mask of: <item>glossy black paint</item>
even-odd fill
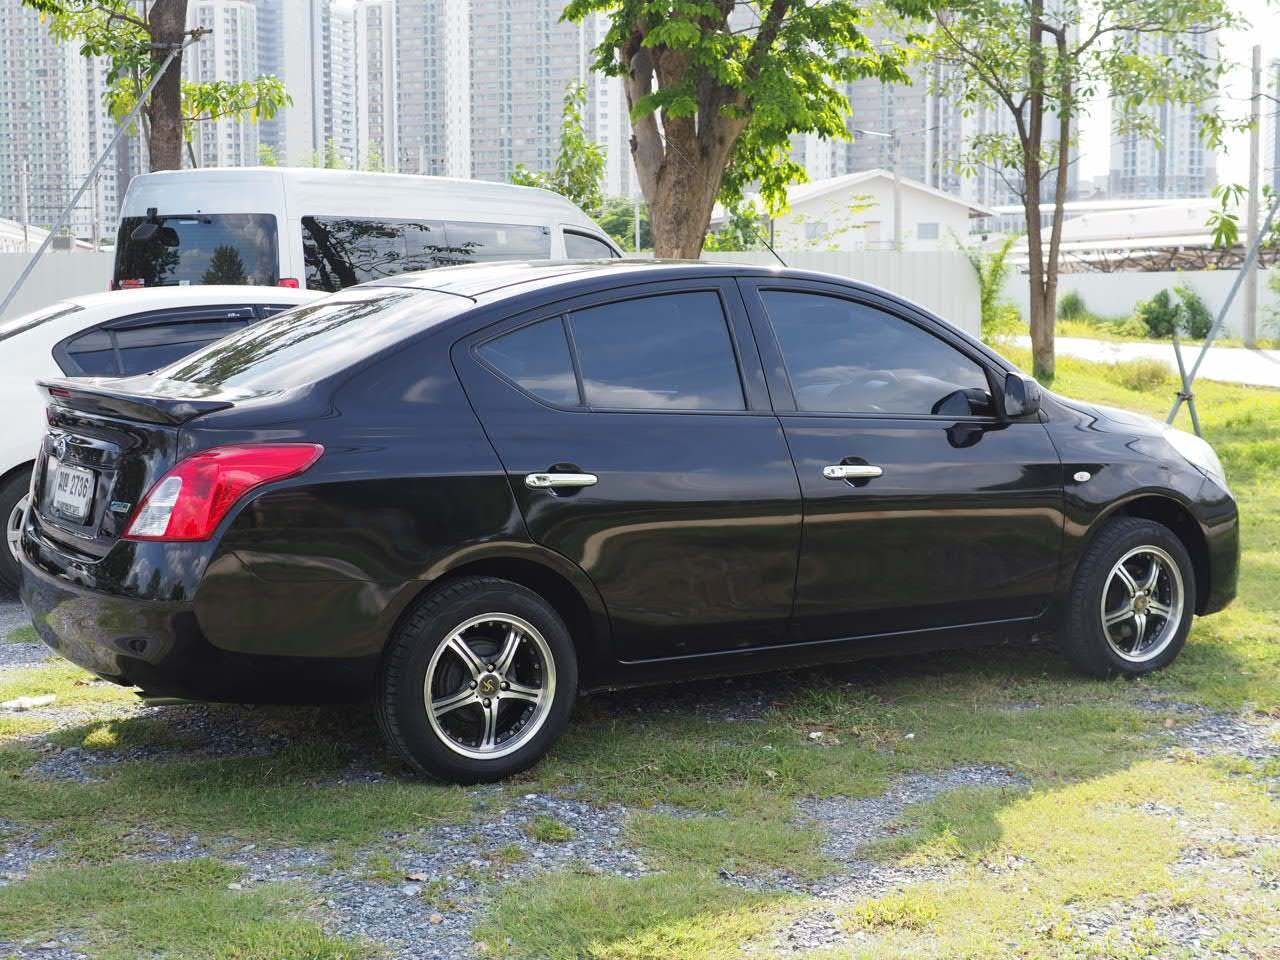
[[[103,676],[140,685],[149,693],[232,699],[318,699],[338,682],[359,695],[399,618],[422,592],[447,577],[482,571],[521,580],[551,598],[571,625],[587,689],[1005,639],[1050,626],[1081,551],[1102,520],[1120,511],[1168,517],[1196,556],[1200,612],[1218,610],[1234,596],[1238,543],[1235,501],[1169,449],[1156,424],[1046,395],[1038,417],[882,418],[798,414],[754,287],[808,284],[878,301],[934,331],[984,366],[996,388],[1011,368],[998,356],[920,310],[870,288],[817,275],[748,267],[621,262],[604,264],[488,265],[397,277],[376,285],[455,293],[453,315],[405,327],[403,339],[336,373],[297,389],[241,397],[191,389],[205,411],[182,423],[143,423],[122,403],[55,403],[51,440],[63,432],[76,443],[115,443],[121,457],[120,486],[134,502],[174,461],[195,450],[235,442],[304,440],[324,444],[325,454],[307,474],[268,486],[237,506],[208,544],[136,543],[119,539],[120,522],[73,533],[34,509],[23,536],[24,598],[45,641]],[[741,413],[558,410],[525,394],[476,359],[473,346],[500,331],[580,306],[662,289],[715,289],[726,306],[748,407]],[[599,485],[566,495],[524,486],[525,474],[570,465],[599,475]],[[855,485],[823,479],[821,466],[859,458],[885,467],[884,476]],[[137,378],[116,389],[139,399],[164,386],[163,410],[183,401],[181,386]],[[1088,484],[1070,480],[1082,468],[1093,474]]]

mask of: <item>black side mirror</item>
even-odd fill
[[[1003,406],[1006,417],[1017,418],[1034,415],[1040,410],[1042,393],[1039,382],[1018,372],[1009,372],[1005,379],[1003,394]]]

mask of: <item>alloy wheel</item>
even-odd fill
[[[494,759],[511,754],[529,741],[546,722],[555,696],[556,668],[549,644],[538,629],[520,617],[503,613],[490,613],[470,618],[455,628],[436,649],[427,668],[424,684],[424,699],[431,728],[448,749],[471,759]]]
[[[6,521],[5,531],[8,548],[16,561],[19,557],[19,548],[21,533],[26,511],[29,501],[29,495],[25,495],[17,502]]]
[[[1167,552],[1156,546],[1141,546],[1128,551],[1113,566],[1105,582],[1100,603],[1101,622],[1108,645],[1117,656],[1131,663],[1142,663],[1158,657],[1175,638],[1182,620],[1184,604],[1184,584],[1179,566]]]

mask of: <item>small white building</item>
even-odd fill
[[[790,210],[772,223],[773,245],[779,249],[797,250],[801,249],[846,251],[893,248],[895,244],[895,185],[893,173],[882,168],[794,185],[788,191]],[[905,250],[934,250],[951,248],[958,237],[962,242],[969,236],[971,219],[992,215],[988,209],[904,176],[899,182],[896,194],[901,205],[901,248]]]

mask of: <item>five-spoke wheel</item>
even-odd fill
[[[1195,604],[1195,574],[1187,548],[1170,528],[1146,518],[1121,517],[1108,522],[1097,534],[1078,563],[1059,638],[1064,653],[1077,667],[1096,676],[1139,675],[1164,666],[1177,656],[1189,631]]]
[[[382,663],[378,704],[380,722],[389,744],[414,767],[427,774],[458,782],[499,780],[534,764],[549,748],[567,724],[577,685],[577,665],[571,638],[559,612],[541,596],[520,584],[488,576],[456,579],[431,591],[418,603],[395,634]]]

